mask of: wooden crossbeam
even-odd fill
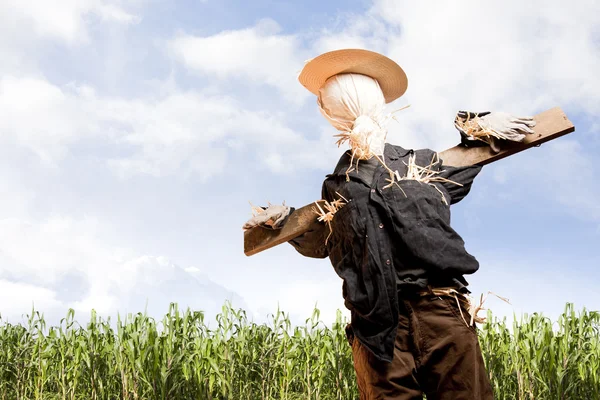
[[[485,165],[554,139],[575,131],[574,126],[559,106],[538,114],[534,118],[537,124],[534,128],[534,134],[528,134],[523,142],[502,142],[499,153],[494,153],[489,146],[473,147],[456,146],[439,153],[444,165],[452,166]],[[244,254],[250,256],[295,238],[305,233],[316,219],[317,215],[314,210],[314,204],[310,204],[296,210],[290,217],[282,229],[272,230],[258,226],[244,232]]]

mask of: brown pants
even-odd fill
[[[351,340],[356,374],[361,400],[389,399],[404,400],[422,399],[425,392],[428,400],[460,399],[471,400],[484,400],[493,399],[493,393],[482,356],[475,326],[466,326],[463,315],[467,322],[471,320],[466,307],[461,307],[463,317],[454,297],[426,296],[400,300],[399,326],[396,338],[393,362],[387,363],[379,360],[356,339]]]

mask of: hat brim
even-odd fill
[[[403,95],[407,89],[408,83],[407,76],[401,67],[389,58],[375,52],[361,49],[344,49],[325,53],[307,62],[301,72],[298,78],[301,84],[314,94],[318,95],[319,90],[329,78],[335,75],[346,73],[354,73],[366,75],[377,80],[384,95],[386,103],[390,103]]]

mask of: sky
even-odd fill
[[[452,207],[452,223],[480,264],[480,270],[467,278],[474,296],[491,291],[510,300],[510,306],[491,296],[485,304],[499,317],[539,312],[555,319],[571,301],[577,309],[600,309],[597,283],[600,278],[600,180],[594,167],[600,148],[600,2],[583,0],[565,6],[564,1],[443,2],[384,0],[310,1],[218,0],[3,0],[0,5],[0,314],[3,321],[19,322],[34,308],[56,324],[72,307],[81,321],[94,309],[105,317],[145,311],[160,319],[171,302],[205,312],[212,319],[227,299],[259,323],[280,308],[296,323],[302,324],[317,306],[325,323],[333,322],[338,308],[348,317],[342,301],[341,283],[328,260],[304,259],[288,243],[247,258],[243,253],[243,224],[251,215],[250,204],[282,203],[298,207],[319,199],[322,181],[346,149],[335,146],[334,130],[319,113],[314,96],[296,81],[305,61],[329,50],[363,47],[389,56],[405,69],[409,82],[407,93],[388,107],[390,111],[410,104],[389,127],[388,142],[408,148],[448,149],[460,140],[452,122],[457,110],[502,111],[525,117],[559,105],[577,128],[574,133],[484,167],[467,198]]]

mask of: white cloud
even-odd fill
[[[70,271],[82,272],[82,268],[92,270],[100,268],[109,263],[107,259],[97,257],[96,243],[93,239],[97,225],[97,221],[88,219],[76,222],[68,218],[50,218],[39,224],[34,222],[15,219],[5,219],[0,221],[0,253],[3,257],[0,273],[3,277],[18,281],[25,280],[30,283],[37,284],[55,284],[60,280],[61,276]],[[95,257],[89,259],[90,254]],[[35,247],[35,251],[29,250]]]
[[[4,322],[8,321],[13,323],[22,321],[22,315],[31,314],[32,309],[38,310],[42,307],[47,310],[54,310],[60,306],[60,302],[56,298],[56,293],[52,290],[22,282],[12,282],[0,278],[0,303],[3,307],[0,311],[0,316]]]
[[[93,139],[120,146],[125,155],[104,160],[123,178],[142,173],[154,176],[166,176],[178,173],[184,176],[194,174],[204,181],[225,169],[231,151],[242,152],[246,149],[252,149],[243,156],[244,160],[259,163],[275,172],[287,172],[320,164],[315,147],[320,141],[308,140],[288,127],[284,119],[272,113],[250,111],[237,101],[227,96],[208,96],[192,91],[173,91],[155,98],[122,99],[99,96],[90,86],[69,85],[58,87],[41,78],[17,78],[8,76],[0,80],[0,141],[29,149],[48,165],[57,165],[77,142]],[[284,158],[287,164],[276,163]]]
[[[233,301],[234,306],[246,308],[244,301],[236,294],[204,277],[188,272],[163,256],[138,255],[131,250],[116,246],[104,238],[111,236],[111,229],[93,218],[78,220],[67,217],[52,217],[39,223],[22,220],[0,220],[0,300],[3,318],[17,318],[22,314],[31,310],[33,304],[38,311],[46,312],[54,319],[71,307],[85,315],[93,308],[101,314],[115,316],[117,312],[121,313],[142,311],[147,308],[150,315],[159,316],[165,312],[170,302],[176,302],[183,306],[205,311],[208,317],[212,317],[218,313],[225,300]]]
[[[127,12],[119,5],[120,1],[102,0],[62,0],[56,1],[32,0],[6,0],[1,3],[0,8],[0,32],[12,31],[13,33],[22,34],[26,32],[22,26],[30,27],[38,36],[56,38],[71,43],[84,42],[88,40],[88,23],[86,19],[90,16],[96,16],[105,21],[121,23],[134,23],[140,21],[138,17]]]
[[[332,29],[327,27],[322,29],[312,46],[311,52],[313,53],[312,57],[325,52],[347,48],[363,48],[373,51],[385,53],[390,35],[394,35],[398,31],[395,31],[374,13],[369,12],[364,14],[341,13],[336,18],[336,26],[344,28],[342,29]]]
[[[138,23],[141,21],[141,17],[127,12],[122,8],[115,4],[106,3],[100,2],[101,3],[96,3],[95,7],[91,9],[98,14],[103,20],[126,24]]]
[[[88,108],[94,105],[85,101],[85,96],[80,98],[81,93],[63,90],[40,78],[17,78],[9,76],[0,78],[0,140],[12,140],[18,145],[29,149],[36,153],[44,162],[51,164],[64,156],[70,144],[91,134],[98,132],[97,120],[92,117],[95,110]]]
[[[11,166],[14,167],[12,159],[5,159],[0,162],[0,219],[20,217],[26,215],[36,195],[36,190],[32,187],[24,187],[20,181],[21,177],[12,170]]]
[[[172,94],[156,102],[119,102],[116,108],[118,112],[109,111],[120,123],[130,125],[128,131],[119,138],[118,142],[133,146],[134,152],[126,158],[109,160],[122,177],[140,173],[156,176],[164,176],[177,173],[184,175],[194,174],[202,179],[208,179],[231,165],[231,154],[241,154],[240,161],[258,163],[276,173],[288,172],[320,164],[314,148],[318,141],[308,140],[289,128],[282,118],[267,112],[255,112],[244,109],[242,104],[228,97],[207,97],[194,92]],[[275,160],[286,160],[285,166]]]
[[[310,94],[297,81],[297,77],[303,65],[307,52],[302,48],[300,39],[293,35],[284,35],[279,33],[281,29],[276,22],[267,19],[261,21],[254,27],[241,30],[225,31],[212,36],[202,37],[184,34],[177,37],[170,42],[170,48],[173,53],[187,68],[224,79],[232,77],[239,77],[241,82],[252,84],[267,84],[280,90],[280,95],[295,104],[301,104]]]

